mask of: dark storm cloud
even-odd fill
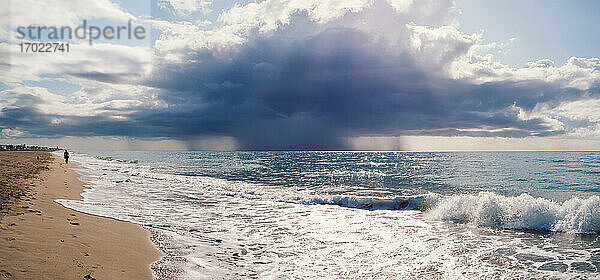
[[[529,110],[541,102],[554,102],[557,106],[560,102],[578,99],[584,93],[574,89],[566,89],[541,81],[499,82],[476,85],[464,81],[443,79],[417,64],[408,52],[398,48],[392,48],[363,32],[351,29],[335,28],[307,38],[297,39],[277,35],[251,41],[232,57],[220,59],[208,51],[199,52],[189,59],[202,62],[190,64],[176,70],[165,68],[151,84],[168,92],[163,97],[168,103],[177,104],[172,111],[140,117],[155,123],[168,122],[169,126],[183,126],[182,133],[216,133],[236,136],[244,148],[343,148],[340,137],[367,135],[398,135],[402,134],[496,136],[518,137],[556,134],[562,131],[552,131],[542,120],[534,119],[524,121],[518,118],[518,112],[512,105]],[[481,128],[488,130],[510,128],[504,131],[488,132],[466,132],[460,130]],[[185,122],[171,122],[183,115]]]
[[[2,110],[1,122],[7,127],[18,127],[38,135],[68,135],[83,136],[106,135],[123,135],[139,137],[170,137],[183,138],[196,135],[226,135],[236,137],[244,149],[345,149],[341,137],[368,135],[400,135],[405,134],[454,136],[458,135],[519,137],[560,133],[552,130],[540,120],[520,121],[517,111],[510,109],[513,104],[530,110],[539,102],[558,102],[579,97],[582,93],[574,89],[566,90],[541,81],[517,82],[500,82],[475,85],[462,81],[442,79],[427,73],[413,61],[407,52],[389,51],[365,33],[350,29],[329,29],[315,36],[299,40],[276,36],[249,42],[240,53],[227,59],[220,59],[207,52],[197,53],[194,60],[201,61],[176,70],[165,68],[150,85],[163,89],[161,98],[171,105],[166,109],[137,112],[122,122],[103,117],[69,117],[68,121],[55,125],[50,124],[51,117],[26,108]],[[501,132],[469,132],[460,130],[484,128],[489,129],[512,128]]]
[[[521,120],[517,107],[531,111],[538,103],[545,102],[551,106],[593,94],[596,89],[585,92],[540,81],[494,82],[478,85],[465,81],[442,78],[439,68],[445,65],[424,65],[408,50],[406,34],[399,36],[401,42],[392,42],[368,32],[350,28],[328,28],[309,36],[291,36],[283,30],[267,36],[258,36],[226,54],[208,49],[189,51],[184,64],[160,64],[145,85],[159,89],[159,98],[169,104],[167,108],[138,111],[121,120],[116,120],[107,115],[88,117],[70,117],[45,115],[32,108],[35,101],[30,101],[18,109],[3,108],[0,113],[0,127],[18,128],[34,135],[57,136],[102,136],[169,137],[181,139],[205,135],[236,137],[241,149],[341,149],[348,148],[342,138],[358,136],[436,135],[441,136],[503,136],[508,137],[545,136],[564,133],[553,129],[540,119]],[[116,81],[113,76],[95,73],[84,77],[103,81]],[[462,46],[459,50],[451,50],[451,57],[462,55],[469,47]],[[63,118],[61,123],[52,123],[53,118]],[[21,95],[24,103],[31,96]],[[295,30],[293,25],[287,29]]]

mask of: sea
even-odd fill
[[[89,189],[84,191],[82,200],[57,200],[61,205],[83,212],[140,224],[151,232],[151,240],[166,255],[151,266],[157,279],[587,279],[600,279],[600,152],[259,152],[139,151],[74,151],[71,158]]]

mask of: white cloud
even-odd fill
[[[528,62],[527,65],[528,68],[545,68],[554,67],[554,63],[552,60],[548,59],[543,59],[533,62]]]
[[[468,35],[461,32],[453,26],[444,26],[437,28],[407,24],[406,27],[411,33],[410,44],[412,48],[413,54],[420,64],[428,68],[435,69],[444,68],[455,61],[458,58],[465,55],[473,46],[481,42],[482,38],[482,34],[476,34]]]
[[[27,135],[25,132],[20,130],[8,128],[5,128],[0,130],[0,138],[6,139],[7,138],[12,138],[21,137]]]
[[[357,12],[372,4],[372,0],[356,0],[348,1],[334,0],[330,1],[302,0],[283,1],[279,0],[267,0],[259,3],[251,3],[244,5],[235,4],[231,9],[222,12],[218,19],[218,27],[208,30],[200,29],[208,24],[204,21],[200,24],[189,22],[179,22],[153,21],[153,26],[159,28],[162,32],[160,38],[156,41],[155,46],[159,59],[163,59],[169,63],[181,62],[188,52],[202,49],[206,49],[216,52],[226,52],[230,49],[246,42],[254,29],[263,35],[275,31],[284,26],[289,25],[293,14],[305,11],[314,22],[323,23],[336,19],[348,12]]]
[[[458,66],[454,68],[464,71],[459,76],[463,78],[471,79],[477,82],[482,82],[511,80],[515,81],[524,80],[539,80],[564,86],[584,90],[588,90],[591,86],[600,81],[600,75],[597,64],[598,58],[582,58],[572,57],[563,66],[555,66],[551,60],[545,59],[534,62],[528,63],[527,67],[521,68],[512,68],[493,60],[489,56],[485,60],[483,56],[478,56],[474,55],[466,59],[471,59],[471,63],[465,63],[463,59],[456,62]]]
[[[0,78],[0,82],[7,83],[18,83],[24,80],[39,80],[41,76],[71,75],[81,77],[88,75],[90,79],[101,78],[101,76],[126,79],[134,81],[148,74],[151,69],[151,50],[147,47],[97,43],[91,46],[84,44],[71,44],[69,53],[44,53],[20,52],[17,45],[12,45],[11,66],[11,71],[3,74]],[[8,45],[5,43],[0,43],[4,47]]]
[[[212,1],[204,0],[159,0],[158,3],[161,8],[166,8],[170,6],[174,9],[176,13],[182,16],[189,16],[196,12],[201,12],[204,14],[211,12],[210,6],[212,5]]]
[[[219,16],[219,20],[225,24],[231,26],[236,26],[240,33],[247,34],[252,29],[257,28],[262,33],[274,31],[283,26],[290,24],[290,20],[292,15],[299,12],[306,12],[311,20],[320,23],[324,23],[340,17],[348,12],[357,12],[373,4],[373,0],[352,0],[348,1],[336,0],[325,1],[313,0],[293,0],[289,1],[271,0],[267,0],[259,3],[252,3],[245,5],[236,5],[232,8]]]
[[[159,108],[163,108],[167,106],[164,102],[156,98],[157,96],[151,88],[145,88],[137,86],[102,84],[95,88],[91,88],[85,87],[80,91],[67,95],[63,95],[51,93],[47,88],[26,86],[17,87],[10,90],[3,91],[0,97],[0,107],[5,109],[18,108],[32,108],[37,110],[41,114],[65,117],[82,117],[103,116],[122,119],[133,113],[143,110],[149,110]],[[51,123],[60,124],[64,120],[60,118],[54,118]]]
[[[309,36],[329,28],[353,28],[375,34],[385,40],[399,43],[406,41],[407,31],[403,25],[413,22],[417,25],[437,27],[454,23],[457,12],[453,5],[453,1],[441,1],[425,0],[421,1],[405,0],[286,0],[266,0],[243,5],[237,4],[220,14],[212,29],[204,29],[208,25],[194,22],[169,22],[157,20],[152,21],[154,26],[162,31],[160,38],[155,43],[157,62],[174,63],[181,63],[189,59],[189,54],[201,50],[208,50],[219,56],[227,56],[238,47],[247,42],[250,38],[258,36],[268,36],[277,31],[290,26],[295,15],[306,15],[308,19],[315,27],[306,29],[304,36]]]
[[[44,26],[76,26],[80,24],[83,19],[108,19],[120,21],[125,21],[136,18],[121,8],[121,7],[109,0],[79,0],[75,1],[65,0],[46,0],[42,3],[34,0],[8,0],[10,3],[10,10],[3,8],[3,13],[10,13],[10,21],[3,21],[4,25],[0,27],[4,39],[11,28],[15,28],[19,26],[39,25]]]
[[[538,103],[532,110],[527,111],[517,107],[520,111],[519,116],[522,120],[540,119],[544,121],[555,130],[564,130],[566,136],[579,138],[600,137],[600,99],[594,98],[586,98],[584,99],[564,102],[557,105],[553,105],[548,103]]]

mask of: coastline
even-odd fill
[[[150,240],[150,233],[139,225],[114,219],[87,214],[67,208],[55,202],[56,199],[81,199],[84,188],[83,183],[79,179],[80,175],[72,169],[75,165],[71,162],[67,166],[57,155],[49,154],[55,159],[49,165],[49,170],[43,171],[34,179],[27,180],[31,186],[31,196],[13,204],[8,212],[0,221],[0,276],[11,279],[153,279],[150,265],[163,255]]]

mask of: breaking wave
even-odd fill
[[[311,204],[336,205],[343,207],[370,210],[420,210],[425,200],[425,196],[403,197],[387,198],[369,197],[347,196],[309,196],[307,197],[296,197],[283,199],[285,200],[283,201],[290,202],[311,205]]]
[[[595,234],[600,233],[600,196],[591,196],[587,198],[572,198],[561,203],[542,198],[535,198],[527,194],[514,197],[509,197],[487,192],[482,192],[478,194],[464,194],[441,197],[430,196],[430,209],[424,213],[426,217],[435,220],[448,221],[504,229],[535,230],[575,233]]]
[[[386,198],[350,196],[316,196],[290,197],[282,199],[283,201],[310,205],[336,205],[343,207],[370,210],[421,210],[427,219],[445,221],[502,229],[527,230],[536,230],[573,233],[596,234],[600,233],[600,197],[596,196],[585,198],[572,198],[561,203],[543,198],[536,198],[528,194],[510,197],[488,192],[483,192],[476,194],[466,194],[443,196],[433,193],[421,196]]]

